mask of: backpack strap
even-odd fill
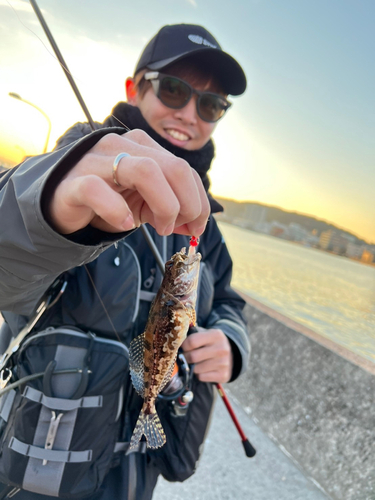
[[[60,275],[49,288],[41,300],[33,314],[26,325],[10,343],[0,360],[0,389],[3,389],[7,384],[10,378],[9,375],[10,370],[6,367],[13,354],[18,350],[22,342],[31,331],[44,312],[51,307],[57,302],[67,286],[67,282]]]
[[[142,454],[146,453],[147,449],[147,445],[146,441],[140,441],[136,447],[130,451],[129,449],[130,445],[130,441],[126,441],[128,442],[116,442],[115,445],[114,449],[114,453],[118,453],[121,452],[125,454],[125,455],[129,455],[131,453],[142,453]]]
[[[8,445],[10,449],[26,457],[36,458],[41,460],[65,463],[73,463],[92,462],[92,450],[76,451],[54,450],[44,448],[24,443],[13,436]]]

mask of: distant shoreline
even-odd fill
[[[237,219],[243,223],[247,224],[250,220],[247,210],[252,207],[260,207],[272,212],[271,218],[267,217],[265,219],[270,222],[273,219],[287,224],[285,217],[289,222],[292,220],[297,221],[307,228],[308,225],[312,229],[320,226],[320,230],[332,229],[341,232],[346,233],[366,245],[370,246],[375,245],[375,240],[369,241],[368,237],[363,237],[359,236],[352,230],[347,229],[343,227],[318,216],[301,212],[294,210],[290,210],[277,206],[254,201],[239,201],[214,195],[214,197],[224,208],[224,213],[216,214],[224,220],[227,219],[231,224],[234,219]]]
[[[249,231],[256,234],[274,238],[278,240],[293,244],[303,248],[307,248],[319,251],[319,252],[335,256],[370,267],[375,268],[375,261],[371,263],[362,261],[362,260],[344,255],[341,255],[335,252],[323,249],[316,246],[307,246],[300,242],[277,237],[271,234],[263,233],[250,228],[244,227],[238,224],[234,223],[229,220],[225,220],[220,218],[216,218],[217,222],[233,226],[243,230]]]

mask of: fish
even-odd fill
[[[180,252],[175,253],[165,265],[165,272],[162,283],[151,306],[144,333],[132,340],[129,347],[129,362],[131,378],[134,388],[143,399],[143,405],[136,423],[130,443],[130,450],[135,450],[144,434],[148,448],[160,448],[166,443],[166,437],[155,407],[155,403],[158,395],[165,387],[171,378],[179,348],[187,336],[188,329],[196,324],[195,304],[196,304],[201,254],[195,251],[195,247],[190,246],[187,254],[185,246]]]

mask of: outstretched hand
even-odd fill
[[[47,210],[48,221],[62,234],[72,233],[89,225],[107,232],[120,232],[132,229],[143,223],[150,223],[161,236],[175,233],[199,236],[204,231],[210,211],[208,199],[199,175],[188,163],[165,150],[141,130],[133,130],[123,135],[109,134],[103,137],[68,173],[57,186]],[[118,165],[116,176],[119,186],[114,183],[112,167],[116,156],[125,151],[129,156],[121,159]]]

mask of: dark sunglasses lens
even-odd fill
[[[199,100],[199,112],[200,116],[204,121],[211,122],[215,122],[221,118],[224,114],[227,108],[227,103],[223,99],[218,96],[211,94],[202,94]]]
[[[162,102],[167,106],[175,109],[182,108],[187,102],[190,99],[191,93],[189,86],[182,81],[176,78],[170,77],[165,77],[160,81],[159,92],[159,97]]]

